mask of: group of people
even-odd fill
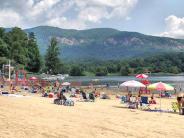
[[[132,96],[134,95],[130,92],[127,92],[129,93],[125,96],[120,97],[123,99],[121,99],[123,103],[128,103],[130,106],[130,108],[137,108],[137,110],[139,106],[142,106],[142,104],[156,104],[156,101],[153,93],[151,96],[151,98],[149,101],[147,96],[141,96],[140,92],[137,96]]]

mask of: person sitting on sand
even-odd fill
[[[140,106],[141,100],[141,95],[140,92],[136,98],[136,108],[138,109],[139,104]]]
[[[81,89],[81,93],[84,100],[88,100],[87,99],[86,93],[82,90]]]
[[[103,92],[100,97],[102,99],[110,99],[110,97],[106,94]]]
[[[156,104],[156,100],[154,98],[154,94],[152,94],[151,99],[149,102],[149,104]]]
[[[127,102],[130,102],[130,98],[132,97],[132,93],[129,91],[126,97],[127,97]]]
[[[94,102],[95,101],[95,97],[93,92],[89,93],[89,100],[93,101]]]
[[[57,97],[60,101],[61,99],[63,104],[65,103],[67,99],[65,95],[64,95],[62,91],[61,91],[59,92],[58,92]]]
[[[94,93],[95,97],[99,97],[100,96],[100,92],[97,91],[95,87]]]
[[[4,85],[2,84],[1,83],[0,88],[4,88]]]

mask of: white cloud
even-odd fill
[[[41,14],[45,11],[50,10],[50,8],[51,8],[59,2],[61,0],[42,0],[40,1],[32,7],[32,10],[31,15],[34,16]]]
[[[6,10],[2,10],[1,12],[0,10],[0,26],[9,27],[13,27],[17,25],[17,24],[21,24],[21,20],[20,15],[19,15],[16,13],[10,10],[6,11],[8,10],[4,11]]]
[[[126,18],[127,14],[133,9],[138,1],[139,0],[84,0],[75,0],[75,3],[78,7],[80,11],[79,14],[79,18],[82,20],[92,22],[100,22],[102,18],[103,19],[120,18]]]
[[[78,16],[79,19],[85,21],[89,22],[100,23],[101,19],[103,18],[107,18],[108,14],[106,10],[103,8],[95,7],[97,8],[91,7],[87,8],[86,8],[82,10],[81,10]]]
[[[86,24],[83,24],[85,23],[78,20],[67,20],[67,18],[65,17],[59,17],[61,18],[57,17],[59,18],[54,18],[46,22],[46,26],[47,25],[63,28],[68,29],[74,28],[81,29],[85,29],[86,28]]]
[[[174,15],[172,15],[168,16],[165,20],[166,24],[166,28],[165,32],[161,33],[161,36],[163,36],[177,38],[184,38],[184,17],[181,18]]]
[[[130,11],[134,8],[138,0],[17,0],[1,0],[0,11],[0,25],[5,27],[18,26],[25,28],[34,26],[43,25],[50,25],[65,28],[84,29],[90,24],[97,24],[103,23],[104,19],[107,20],[113,20],[113,21],[117,18],[124,19],[126,20]]]

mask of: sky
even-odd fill
[[[43,25],[47,25],[67,29],[76,29],[103,28],[112,28],[117,29],[123,31],[129,31],[138,32],[151,35],[165,36],[169,37],[178,38],[184,38],[184,0],[0,0],[0,27],[12,27],[17,26],[23,28],[30,28]]]

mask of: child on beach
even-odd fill
[[[149,104],[156,104],[156,100],[154,98],[154,94],[152,94],[151,99],[149,102]]]

